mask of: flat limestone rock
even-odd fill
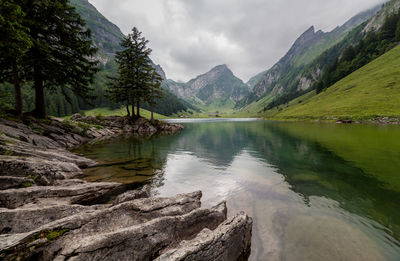
[[[25,186],[29,186],[35,183],[34,182],[32,179],[21,177],[4,176],[0,176],[0,190],[10,189],[15,188],[20,188]]]
[[[179,195],[169,198],[145,198],[122,203],[118,205],[98,210],[85,211],[47,224],[29,233],[0,235],[0,240],[4,243],[0,244],[0,258],[11,260],[18,257],[25,258],[35,257],[42,260],[52,260],[56,258],[62,260],[68,257],[83,259],[111,258],[115,260],[142,260],[146,257],[157,256],[160,250],[172,244],[177,244],[181,239],[193,237],[204,228],[214,229],[226,219],[226,204],[224,203],[210,209],[200,209],[200,202],[201,192]],[[48,235],[57,235],[56,239]]]
[[[35,184],[40,185],[52,185],[57,180],[70,179],[81,176],[83,173],[81,169],[74,163],[50,160],[45,160],[38,158],[27,157],[5,156],[0,156],[0,176],[6,176],[21,177],[26,178],[33,179]]]
[[[96,234],[80,240],[75,240],[71,241],[66,244],[67,248],[63,248],[55,258],[57,260],[86,260],[102,260],[106,259],[113,260],[151,260],[157,257],[162,250],[167,247],[176,244],[181,240],[192,238],[204,228],[215,229],[226,217],[226,204],[222,204],[210,209],[197,209],[187,214],[179,216],[169,216],[156,218],[148,222],[135,226],[129,227],[103,234]]]
[[[100,205],[91,206],[73,205],[64,205],[42,206],[36,206],[35,205],[28,207],[24,208],[10,209],[0,209],[0,234],[14,234],[27,232],[32,231],[42,226],[57,220],[80,213],[85,212],[101,209],[107,207]]]
[[[161,261],[174,260],[179,261],[210,260],[220,261],[241,260],[247,260],[250,251],[252,231],[252,219],[242,212],[234,217],[230,218],[217,227],[214,231],[207,229],[205,229],[198,234],[194,239],[187,241],[183,241],[176,247],[165,252],[154,260]]]
[[[0,207],[12,209],[21,207],[27,204],[48,205],[79,204],[85,204],[90,201],[94,201],[122,185],[118,183],[108,183],[104,182],[98,183],[92,183],[84,182],[84,183],[65,186],[35,186],[17,189],[11,189],[0,191]]]
[[[137,199],[142,198],[148,198],[149,196],[147,192],[142,190],[134,190],[132,191],[128,191],[116,197],[112,204],[115,205],[121,204],[121,203]]]

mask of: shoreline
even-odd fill
[[[133,121],[125,117],[85,117],[76,115],[64,123],[54,120],[39,121],[31,119],[29,125],[22,122],[17,122],[0,118],[0,224],[0,258],[5,260],[37,258],[41,260],[66,259],[73,257],[79,260],[83,259],[100,258],[127,260],[157,259],[164,260],[174,260],[195,255],[194,261],[212,257],[207,249],[211,247],[217,256],[231,257],[238,260],[247,256],[250,252],[252,219],[243,212],[228,219],[225,201],[210,209],[200,208],[201,191],[168,198],[150,198],[145,190],[126,190],[130,187],[114,182],[87,182],[80,179],[83,175],[83,168],[97,165],[94,161],[77,155],[69,151],[87,142],[91,142],[113,136],[129,133],[136,135],[152,135],[156,133],[174,134],[182,130],[184,126],[157,121],[151,122],[142,118]],[[220,246],[215,242],[231,241],[231,245]]]
[[[266,117],[262,119],[273,121],[282,122],[298,122],[321,123],[326,123],[347,124],[370,125],[400,125],[400,117],[385,117],[367,118],[363,119],[359,117],[321,117],[323,118],[306,117],[302,118],[298,117],[276,118],[272,117]]]

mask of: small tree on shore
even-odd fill
[[[149,92],[152,74],[152,66],[149,56],[152,50],[147,47],[148,41],[143,37],[141,33],[135,26],[130,34],[122,40],[121,45],[124,49],[121,51],[116,53],[116,61],[118,65],[118,76],[111,78],[108,90],[111,98],[116,102],[124,103],[127,107],[127,112],[129,117],[129,104],[131,104],[132,112],[132,117],[140,117],[140,103],[146,100]],[[135,105],[137,110],[135,115]]]

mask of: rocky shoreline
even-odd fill
[[[134,120],[124,117],[85,117],[75,114],[70,121],[60,122],[55,120],[19,122],[0,118],[0,259],[5,260],[33,259],[38,260],[194,260],[246,260],[250,252],[252,221],[244,212],[228,219],[225,201],[210,209],[201,208],[201,191],[168,198],[150,198],[144,190],[127,190],[126,186],[118,183],[108,182],[91,183],[79,179],[83,174],[82,168],[96,166],[95,162],[67,151],[84,143],[126,133],[137,135],[152,135],[156,133],[165,133],[172,134],[183,130],[183,125],[141,119]]]

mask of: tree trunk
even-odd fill
[[[152,122],[154,118],[153,117],[153,113],[154,109],[152,105],[151,112],[151,120]]]
[[[137,113],[136,113],[138,118],[140,118],[140,104],[139,99],[136,103],[137,109]]]
[[[13,69],[13,78],[15,93],[15,107],[16,113],[20,116],[22,113],[22,97],[21,90],[20,81],[17,64],[16,59],[13,59],[12,63]]]
[[[130,117],[131,115],[130,116],[129,104],[126,104],[127,116]]]
[[[131,106],[132,114],[132,118],[135,118],[135,110],[134,103],[132,103]]]
[[[35,109],[33,113],[35,117],[40,118],[42,119],[46,117],[46,112],[44,96],[44,89],[43,84],[42,73],[40,68],[37,64],[34,67],[34,78],[35,98]]]

